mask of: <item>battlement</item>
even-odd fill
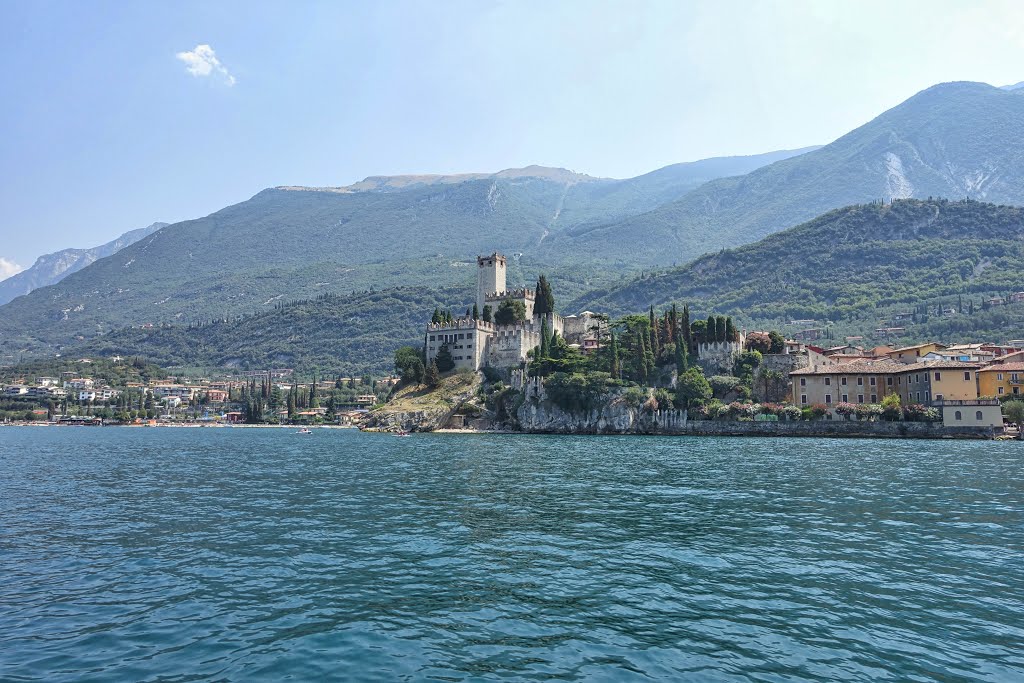
[[[462,317],[449,322],[441,323],[427,323],[427,331],[471,330],[476,329],[487,331],[494,331],[497,327],[492,323],[486,322],[482,320]]]
[[[505,256],[498,252],[494,252],[489,256],[477,256],[478,267],[491,266],[495,264],[499,264],[505,267],[507,260]]]
[[[485,295],[486,300],[499,300],[507,298],[535,300],[536,296],[536,291],[528,288],[519,288],[521,289],[508,290],[501,292],[489,292]]]

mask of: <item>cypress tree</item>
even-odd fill
[[[738,334],[731,317],[727,317],[725,325],[725,333],[726,341],[732,342],[737,340]]]
[[[690,316],[688,304],[684,304],[681,323],[680,328],[681,326],[682,337],[686,348],[685,350],[688,355],[691,352],[692,346],[692,331],[690,321]]]
[[[482,312],[482,321],[489,323],[493,322],[492,307],[489,305],[484,305]]]
[[[542,320],[540,335],[539,359],[549,358],[550,350],[550,329],[548,325],[548,321],[545,315]]]
[[[610,333],[610,352],[611,358],[610,369],[610,373],[613,379],[621,379],[621,372],[618,342],[613,329]]]
[[[480,315],[480,313],[478,309],[478,306],[475,302],[472,307],[472,319],[477,320],[479,319]]]
[[[436,362],[432,361],[426,368],[424,376],[424,383],[431,388],[436,387],[440,382],[440,373]]]
[[[534,315],[543,316],[554,312],[555,302],[552,289],[545,275],[540,275],[536,286],[534,310]]]
[[[435,307],[433,314],[431,318],[431,323],[436,324],[442,322],[443,319],[441,314],[439,308]]]
[[[717,341],[717,321],[715,315],[709,315],[707,322],[707,327],[705,333],[705,342],[712,342]]]

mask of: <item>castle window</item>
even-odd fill
[[[981,421],[983,420],[983,414],[980,410],[976,412],[976,420]]]
[[[960,420],[962,420],[962,412],[960,411],[955,411],[955,419],[959,421]]]

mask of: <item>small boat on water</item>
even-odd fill
[[[310,429],[306,428],[302,428],[302,429],[296,432],[296,434],[311,434],[313,433]]]
[[[399,431],[394,434],[397,437],[407,437],[411,435],[408,431],[401,430],[403,431]]]

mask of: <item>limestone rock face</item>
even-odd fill
[[[546,398],[532,398],[523,402],[516,414],[519,429],[525,432],[576,434],[648,434],[684,428],[686,423],[685,411],[651,411],[631,406],[620,396],[611,396],[595,408],[585,412],[568,412]]]

